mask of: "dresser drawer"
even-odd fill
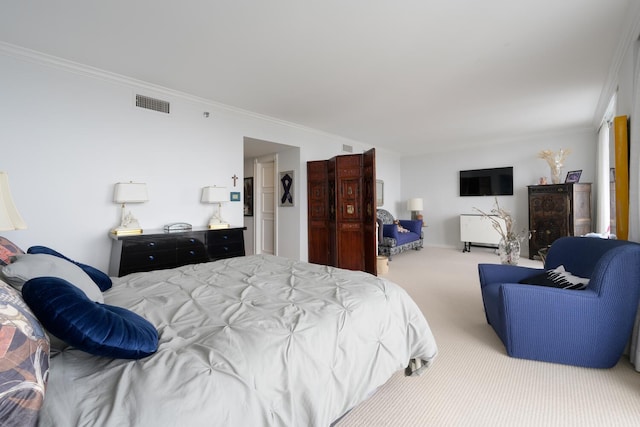
[[[176,266],[180,266],[184,265],[200,263],[210,261],[205,247],[202,243],[201,245],[190,247],[180,247],[176,249]]]
[[[174,249],[176,245],[175,238],[152,238],[140,237],[135,239],[129,239],[124,241],[122,250],[127,253],[142,252],[151,252]]]
[[[194,234],[177,236],[175,239],[175,246],[178,248],[205,248],[206,240],[205,236],[201,233],[202,234]]]
[[[128,252],[123,255],[120,267],[120,275],[128,274],[132,272],[143,271],[148,271],[166,268],[175,266],[176,258],[176,253],[175,249],[167,249],[169,250],[134,251]]]
[[[217,230],[208,232],[207,241],[208,245],[216,245],[225,244],[231,242],[243,242],[243,233],[242,229],[230,229],[226,230],[225,229],[221,230]]]
[[[208,249],[209,256],[211,260],[223,259],[237,256],[241,256],[245,255],[244,248],[244,241],[234,241],[230,242],[217,244],[209,244]]]

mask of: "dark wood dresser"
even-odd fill
[[[113,239],[109,271],[109,276],[118,277],[131,273],[172,268],[184,265],[192,264],[245,255],[244,238],[243,233],[244,227],[235,227],[220,229],[197,229],[181,232],[165,232],[161,230],[149,231],[142,234],[123,236],[109,235]]]
[[[578,236],[586,234],[592,231],[591,200],[591,183],[567,183],[565,184],[543,185],[528,186],[529,222],[530,237],[529,242],[529,258],[532,259],[537,256],[540,249],[546,248],[559,238],[565,236]]]

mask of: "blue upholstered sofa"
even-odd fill
[[[555,241],[550,247],[543,269],[499,264],[479,264],[479,277],[486,318],[505,346],[508,356],[594,368],[610,368],[618,362],[630,338],[640,298],[640,245],[632,242],[586,237],[564,237]],[[564,289],[549,283],[540,287],[549,275],[550,270],[557,270],[560,265],[573,276],[590,279],[583,290]]]
[[[399,220],[399,225],[408,231],[406,232],[400,232],[393,216],[387,211],[383,209],[377,209],[378,235],[378,254],[386,256],[391,260],[393,255],[397,254],[410,249],[420,250],[423,246],[422,220]]]

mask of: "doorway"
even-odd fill
[[[248,137],[244,137],[244,178],[253,177],[253,213],[244,217],[245,235],[245,247],[247,255],[265,253],[299,259],[301,258],[301,243],[299,238],[291,239],[289,230],[299,230],[300,226],[300,202],[293,208],[280,209],[278,205],[278,180],[277,175],[280,167],[289,170],[298,170],[300,163],[300,148],[296,147]],[[285,223],[284,230],[286,236],[282,238],[283,227]],[[296,231],[294,235],[298,236],[300,232]]]

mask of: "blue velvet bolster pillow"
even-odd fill
[[[66,260],[78,266],[95,282],[102,292],[106,291],[112,287],[112,280],[108,275],[97,269],[91,266],[72,260],[58,252],[45,246],[33,246],[28,249],[27,253],[32,254],[49,254]]]
[[[27,281],[22,288],[23,298],[39,320],[47,330],[58,338],[79,349],[100,356],[128,359],[139,359],[154,353],[158,345],[158,333],[152,324],[137,314],[123,308],[94,302],[87,298],[83,291],[63,279],[52,277],[38,277]]]

